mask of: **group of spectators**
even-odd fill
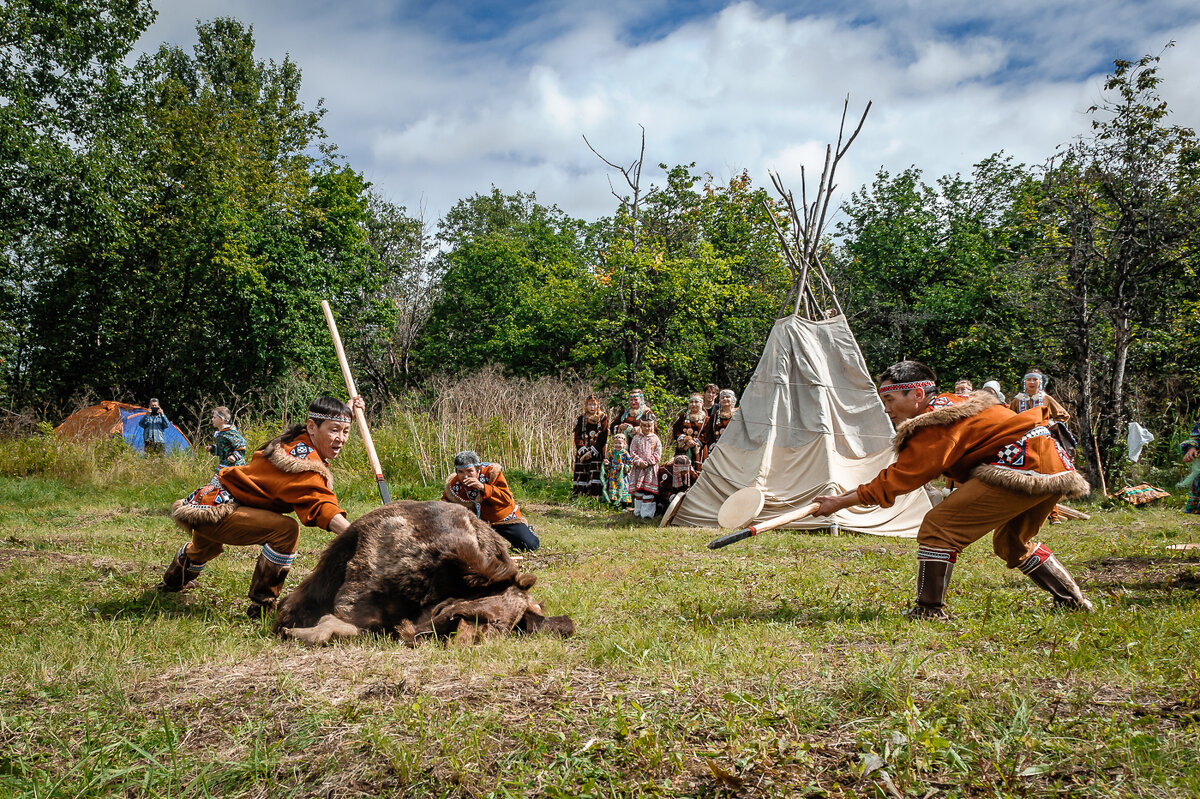
[[[737,398],[733,391],[711,384],[690,396],[687,408],[678,415],[671,426],[668,444],[674,446],[674,456],[669,464],[663,465],[664,444],[658,433],[659,420],[639,388],[628,393],[627,404],[610,418],[601,408],[600,401],[591,395],[585,402],[583,412],[576,420],[574,435],[575,453],[573,479],[573,493],[598,497],[616,509],[631,509],[637,518],[651,518],[664,510],[671,499],[691,486],[737,410]]]

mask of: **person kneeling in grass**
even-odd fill
[[[926,515],[918,532],[918,570],[916,603],[905,615],[911,618],[948,619],[944,606],[946,588],[958,553],[993,529],[993,550],[1011,568],[1018,568],[1052,596],[1056,606],[1091,612],[1092,606],[1065,568],[1044,544],[1031,542],[1061,498],[1086,494],[1091,488],[1049,430],[1049,408],[1042,406],[1019,413],[1005,407],[989,392],[977,392],[961,403],[929,407],[936,394],[936,377],[929,367],[917,361],[901,361],[878,376],[879,390],[886,412],[895,426],[896,462],[853,491],[837,496],[817,496],[821,516],[855,505],[892,506],[897,496],[918,489],[942,473],[961,485]]]
[[[476,452],[468,450],[457,453],[454,457],[455,473],[447,477],[442,500],[465,506],[487,523],[516,550],[533,551],[539,548],[540,542],[523,515],[510,490],[500,465],[495,463],[483,463]]]
[[[192,538],[181,547],[166,571],[158,589],[173,593],[194,587],[206,564],[224,551],[225,545],[257,545],[262,547],[250,585],[248,614],[256,619],[273,609],[295,556],[299,538],[298,521],[282,514],[293,513],[306,525],[321,528],[338,535],[350,526],[333,488],[328,462],[336,457],[348,439],[352,422],[352,408],[364,408],[362,397],[355,397],[349,406],[332,397],[319,397],[310,404],[308,420],[287,430],[255,451],[249,464],[221,469],[211,482],[173,505],[171,516]]]

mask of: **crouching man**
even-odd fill
[[[960,486],[926,515],[918,533],[918,568],[916,604],[904,614],[911,618],[948,619],[944,604],[947,584],[960,551],[994,529],[993,550],[1011,568],[1017,568],[1053,597],[1056,606],[1090,612],[1092,607],[1068,572],[1044,544],[1032,542],[1060,498],[1088,493],[1089,485],[1048,431],[1048,409],[1041,407],[1018,413],[1005,407],[989,392],[976,392],[960,403],[929,407],[936,394],[936,378],[930,367],[915,361],[901,361],[878,376],[880,397],[895,427],[896,462],[857,489],[838,496],[818,496],[822,516],[853,505],[891,506],[898,495],[914,491],[942,473]]]
[[[254,545],[262,547],[250,585],[248,614],[256,619],[273,609],[296,554],[300,530],[297,520],[283,514],[292,513],[304,524],[339,534],[350,525],[333,489],[329,461],[336,457],[348,439],[352,423],[352,408],[332,397],[319,397],[310,404],[308,420],[287,430],[255,451],[249,464],[222,469],[211,482],[173,505],[171,516],[192,538],[180,548],[165,574],[159,590],[175,592],[194,587],[206,564],[223,552],[226,545]],[[361,397],[355,397],[350,405],[361,410],[365,405]]]
[[[536,551],[541,543],[528,524],[513,496],[500,465],[495,463],[483,463],[475,451],[465,450],[454,455],[455,473],[449,476],[445,482],[443,496],[444,501],[465,506],[479,518],[486,522],[516,550]]]

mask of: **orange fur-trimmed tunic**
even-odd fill
[[[457,474],[450,475],[444,484],[443,500],[465,506],[484,521],[493,524],[504,524],[525,523],[526,520],[517,504],[509,487],[500,465],[493,463],[483,463],[480,468],[478,480],[484,485],[482,491],[466,487],[461,483]]]
[[[294,512],[303,525],[327,530],[334,517],[345,514],[332,487],[333,479],[327,463],[320,457],[307,433],[302,434],[288,442],[273,441],[254,453],[249,464],[223,469],[211,482],[175,504],[171,515],[182,527],[189,528],[198,524],[219,522],[240,505],[272,511],[281,514]]]
[[[1043,406],[1018,414],[1000,404],[990,392],[976,392],[963,402],[936,407],[901,424],[897,430],[894,445],[898,456],[895,463],[881,471],[873,480],[858,487],[857,492],[860,504],[890,507],[898,495],[913,491],[941,474],[961,484],[974,477],[982,483],[1029,495],[1082,495],[1090,490],[1087,481],[1076,470],[1070,457],[1051,436],[1048,428],[1049,410]]]

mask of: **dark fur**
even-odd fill
[[[311,628],[327,614],[367,631],[410,633],[440,632],[466,618],[508,629],[550,627],[560,633],[566,626],[553,627],[546,619],[524,621],[525,609],[537,608],[528,595],[537,577],[521,573],[508,553],[506,542],[487,524],[462,507],[443,502],[400,501],[381,507],[359,518],[325,550],[315,570],[279,604],[274,630],[282,635],[286,629]]]

